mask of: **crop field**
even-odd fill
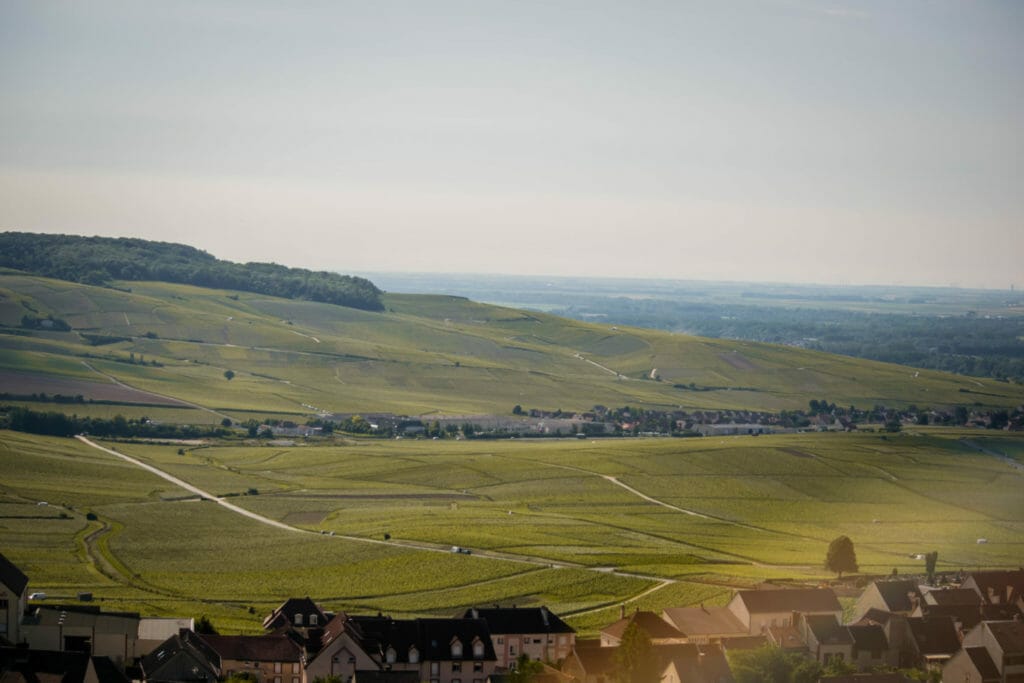
[[[78,441],[0,432],[0,548],[29,574],[33,588],[66,599],[83,590],[92,591],[105,607],[159,614],[208,614],[228,630],[255,631],[262,616],[290,595],[309,595],[329,608],[411,615],[451,614],[474,604],[546,604],[587,633],[616,618],[620,604],[650,608],[724,602],[732,589],[767,579],[819,580],[828,576],[821,567],[828,541],[842,533],[853,538],[863,573],[921,572],[924,564],[913,555],[938,550],[940,572],[975,567],[1018,567],[1024,560],[1024,472],[1005,457],[1021,454],[1024,439],[1007,434],[930,429],[898,435],[821,434],[691,439],[629,439],[586,441],[412,441],[355,440],[341,446],[192,446],[104,443],[243,508],[294,527],[292,531],[267,526],[190,493],[138,467]],[[471,549],[472,555],[448,552],[455,545]]]
[[[15,393],[34,382],[40,391],[89,395],[99,391],[121,391],[124,402],[157,402],[126,388],[171,397],[245,420],[253,414],[385,411],[411,415],[509,414],[513,405],[583,412],[594,405],[777,410],[806,407],[808,395],[862,408],[876,404],[945,406],[967,402],[1003,408],[1024,402],[1022,386],[764,344],[707,339],[648,330],[594,324],[476,303],[456,297],[386,294],[386,312],[372,313],[332,305],[162,283],[132,282],[130,292],[7,273],[0,274],[0,369],[24,374],[0,377],[0,391]],[[72,331],[21,329],[24,312],[66,320]],[[68,390],[60,392],[43,387],[59,385]]]

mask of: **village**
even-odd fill
[[[90,604],[49,604],[44,594],[29,592],[29,577],[0,553],[0,681],[60,681],[64,683],[184,682],[335,683],[724,683],[775,679],[757,672],[760,660],[798,662],[818,680],[833,683],[895,683],[912,680],[944,681],[948,683],[1010,683],[1024,681],[1024,569],[972,571],[930,586],[921,579],[894,576],[870,582],[845,614],[834,587],[769,584],[737,591],[724,606],[669,607],[660,614],[620,606],[620,619],[601,628],[599,638],[578,638],[573,628],[546,607],[484,606],[471,608],[449,618],[396,619],[380,613],[368,615],[333,612],[308,597],[287,599],[263,620],[263,635],[219,635],[192,618],[145,617],[136,613],[108,612]]]

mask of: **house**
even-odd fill
[[[303,683],[302,648],[294,639],[286,635],[244,636],[201,635],[200,637],[221,659],[221,675],[225,677],[244,673],[255,675],[256,680],[277,683]]]
[[[85,653],[26,649],[22,647],[0,647],[0,681],[10,683],[127,683],[127,679],[106,657],[91,657]]]
[[[497,658],[496,666],[509,668],[521,654],[525,654],[531,659],[546,662],[558,662],[564,660],[572,650],[575,643],[575,631],[560,618],[542,605],[536,608],[473,608],[463,613],[462,618],[483,619],[487,624],[492,640],[492,644]]]
[[[0,552],[0,643],[7,642],[14,644],[21,643],[20,625],[21,619],[27,607],[28,593],[28,577]]]
[[[898,663],[898,652],[890,646],[884,630],[879,624],[854,624],[846,627],[853,640],[850,663],[861,671],[870,671],[885,667],[895,667]]]
[[[811,658],[826,666],[834,662],[844,662],[849,663],[852,659],[854,640],[848,629],[841,624],[834,614],[795,614],[793,618],[793,625],[805,645]]]
[[[168,639],[152,652],[141,660],[140,664],[143,680],[147,683],[214,683],[221,674],[221,663],[219,655],[213,650],[196,634],[190,631],[183,631]]]
[[[615,672],[615,659],[616,647],[603,647],[600,640],[594,639],[582,640],[578,639],[572,652],[563,662],[561,670],[572,677],[578,683],[610,683],[616,679]]]
[[[357,671],[414,671],[422,681],[433,683],[482,683],[496,669],[496,658],[487,624],[483,619],[445,618],[398,620],[385,616],[353,616],[341,614],[334,618],[323,631],[319,650],[307,660],[306,675],[308,680],[327,675],[338,675],[344,679],[355,675]]]
[[[661,615],[663,619],[686,636],[689,643],[717,643],[724,639],[748,636],[748,629],[728,607],[706,607],[702,605],[697,607],[666,608]]]
[[[636,610],[633,614],[624,617],[601,630],[600,635],[600,642],[603,647],[615,647],[619,645],[626,630],[633,623],[647,635],[653,645],[679,644],[686,643],[686,635],[653,612]]]
[[[738,591],[728,604],[728,608],[746,628],[749,635],[765,634],[770,627],[792,625],[793,612],[798,612],[808,615],[834,615],[838,622],[842,617],[842,609],[832,589],[779,589]]]
[[[691,644],[683,647],[675,647],[667,663],[662,669],[660,679],[663,683],[732,683],[734,678],[722,648],[715,644],[696,645]]]
[[[321,627],[329,621],[324,611],[308,597],[302,598],[291,598],[287,600],[264,619],[263,625],[264,629],[271,630],[280,629],[285,627],[303,629]]]
[[[938,670],[960,649],[960,640],[953,620],[949,617],[904,617],[896,615],[898,620],[902,620],[904,632],[902,636],[890,636],[890,642],[900,644],[899,667],[904,668],[910,667],[924,669],[929,671]]]
[[[891,580],[887,581],[876,581],[867,587],[858,600],[853,611],[855,621],[859,619],[870,609],[876,609],[895,614],[910,616],[916,607],[921,604],[924,598],[917,582],[912,580]]]
[[[970,589],[977,593],[985,605],[1002,606],[1007,607],[1006,618],[1012,618],[1017,613],[1024,614],[1024,568],[1015,570],[995,570],[971,572],[961,585],[961,589]]]
[[[984,621],[965,635],[961,648],[948,662],[943,669],[943,680],[969,683],[1007,683],[1024,681],[1024,623],[1017,621]]]
[[[89,655],[106,656],[122,667],[146,653],[137,650],[140,617],[138,613],[128,612],[103,612],[96,606],[62,605],[47,605],[37,607],[24,617],[22,625],[23,639],[34,649],[71,652],[81,652]]]

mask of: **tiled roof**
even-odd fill
[[[1007,654],[1024,654],[1024,623],[1017,621],[999,621],[997,622],[986,622],[987,626],[993,635],[1003,652]]]
[[[15,565],[2,554],[0,554],[0,582],[18,596],[22,596],[28,583],[28,577]]]
[[[300,650],[294,641],[286,636],[280,635],[266,635],[256,636],[236,635],[232,636],[212,635],[202,635],[201,638],[215,651],[219,654],[222,660],[236,660],[274,662],[301,662]]]
[[[927,601],[931,604],[942,606],[952,605],[961,606],[972,606],[976,607],[980,605],[981,600],[977,593],[970,589],[959,588],[955,589],[933,590],[927,594]]]
[[[466,618],[480,618],[486,620],[491,634],[528,634],[551,633],[574,633],[573,629],[560,618],[545,607],[541,606],[534,608],[473,608],[466,611],[461,617]]]
[[[826,615],[804,615],[803,617],[809,629],[819,644],[837,645],[853,644],[853,638],[847,629],[840,625],[834,614]]]
[[[140,664],[145,677],[152,677],[169,661],[177,655],[184,652],[194,660],[197,665],[203,665],[207,672],[215,676],[220,674],[220,656],[196,634],[190,631],[181,631],[180,633],[169,638],[142,659]]]
[[[731,610],[726,607],[696,607],[668,608],[663,611],[664,619],[676,628],[689,636],[734,633],[747,633],[747,629]]]
[[[360,644],[368,654],[383,657],[389,647],[394,648],[397,662],[407,662],[410,648],[415,646],[420,661],[440,661],[456,659],[486,661],[494,661],[496,658],[486,620],[478,619],[443,618],[427,618],[407,620],[397,620],[384,616],[349,616],[343,626]],[[453,657],[451,653],[452,643],[457,640],[461,643],[463,652],[462,657]],[[477,640],[483,647],[483,657],[473,657],[473,644]]]
[[[601,633],[612,638],[620,639],[629,625],[634,622],[651,640],[672,638],[677,639],[685,638],[684,634],[653,612],[645,611],[638,611],[602,629]]]
[[[295,625],[303,627],[309,626],[309,615],[317,615],[317,625],[322,626],[327,620],[325,613],[308,596],[304,598],[290,598],[277,608],[264,620],[263,625],[265,629],[277,628],[285,625],[290,626]],[[295,624],[295,614],[303,615],[302,624]]]
[[[841,612],[842,608],[832,590],[828,589],[777,589],[773,590],[762,590],[740,591],[736,594],[743,602],[751,614],[760,613],[772,613],[792,611],[798,611],[807,613],[824,612]]]
[[[988,681],[990,680],[997,681],[1001,678],[998,670],[988,651],[985,647],[970,647],[965,649],[965,652],[980,675],[983,681]]]
[[[863,624],[861,625],[850,625],[847,628],[853,640],[856,649],[862,651],[870,651],[874,652],[888,650],[888,642],[884,631],[882,627],[876,624]]]
[[[952,618],[940,616],[938,617],[908,617],[907,621],[914,639],[922,655],[940,655],[947,654],[951,655],[960,649],[960,641]]]
[[[891,612],[911,612],[915,605],[912,597],[920,602],[922,595],[916,581],[908,580],[897,580],[895,581],[879,581],[874,584],[882,598]]]

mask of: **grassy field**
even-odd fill
[[[54,386],[87,396],[133,389],[150,393],[122,397],[127,402],[165,402],[171,397],[244,420],[255,414],[308,415],[318,412],[394,412],[404,414],[509,414],[513,405],[572,411],[588,410],[594,405],[697,409],[724,408],[774,411],[806,407],[808,397],[824,398],[841,405],[1014,406],[1024,402],[1024,387],[765,344],[704,339],[683,335],[578,322],[552,316],[480,304],[456,297],[388,294],[385,313],[371,313],[336,306],[161,283],[132,283],[129,292],[6,273],[0,275],[0,390],[15,393],[61,393]],[[69,332],[22,330],[19,322],[25,313],[64,319],[74,328]],[[236,373],[230,382],[223,377],[226,369]],[[691,382],[703,391],[684,390]]]
[[[154,475],[76,441],[0,432],[0,548],[30,575],[33,589],[68,598],[87,589],[107,607],[159,614],[209,614],[228,630],[256,631],[261,616],[289,595],[309,595],[331,608],[410,615],[451,614],[471,604],[546,604],[586,633],[614,619],[623,600],[650,609],[725,601],[730,590],[770,578],[825,579],[821,564],[829,540],[842,533],[854,539],[862,571],[879,574],[920,572],[924,563],[910,556],[937,549],[940,570],[1019,566],[1024,559],[1024,474],[1001,457],[1023,453],[1024,439],[1007,434],[927,429],[907,435],[827,434],[716,438],[577,441],[356,441],[337,447],[213,446],[193,448],[127,443],[107,444],[245,508],[306,531],[277,530],[203,501]],[[452,544],[472,548],[472,556],[446,552]]]

